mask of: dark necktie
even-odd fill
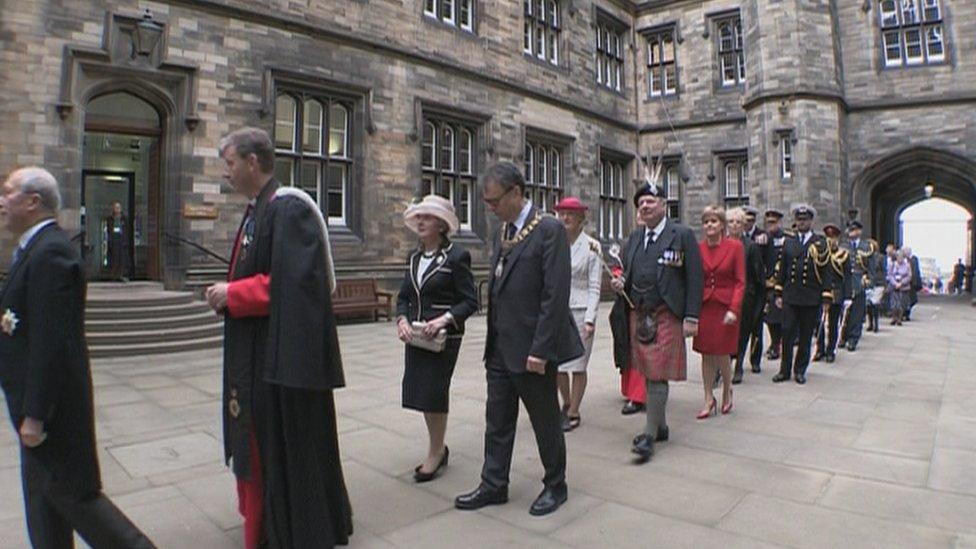
[[[508,223],[506,230],[506,237],[505,235],[506,240],[511,240],[515,237],[517,229],[515,223]]]

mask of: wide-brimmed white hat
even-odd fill
[[[459,222],[453,205],[449,200],[437,195],[432,194],[424,197],[421,202],[410,205],[404,213],[404,221],[407,227],[416,233],[418,230],[418,225],[417,216],[424,214],[434,216],[444,221],[447,225],[449,234],[456,232],[459,227]]]

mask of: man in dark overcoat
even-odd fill
[[[531,505],[530,514],[540,516],[554,512],[567,500],[568,491],[565,479],[566,450],[557,395],[557,368],[559,364],[583,355],[584,349],[569,307],[571,276],[571,256],[565,228],[556,218],[543,214],[525,196],[525,182],[519,169],[512,163],[502,162],[490,167],[481,178],[484,203],[502,223],[493,240],[492,270],[489,281],[488,329],[484,356],[487,384],[485,455],[480,485],[475,489],[454,499],[457,509],[469,510],[507,502],[509,474],[520,400],[528,412],[545,472],[543,490]]]
[[[759,250],[760,266],[764,276],[767,263],[775,262],[775,257],[770,257],[772,245],[767,231],[757,226],[758,209],[749,205],[742,207],[745,214],[746,227],[744,233],[744,238],[752,241]],[[750,332],[750,336],[747,340],[751,350],[749,356],[752,373],[760,373],[764,345],[765,289],[760,294],[759,302],[756,308],[756,314],[753,318]],[[737,379],[741,381],[744,358],[736,363],[736,373],[733,380]],[[747,257],[747,269],[751,263]]]
[[[35,548],[67,549],[74,547],[73,531],[94,548],[146,548],[154,546],[101,491],[93,406],[93,392],[84,327],[86,285],[80,256],[56,220],[61,200],[56,179],[44,169],[33,167],[15,171],[4,183],[0,200],[0,216],[5,226],[19,241],[0,299],[0,383],[5,394],[11,421],[20,438],[22,484],[29,539]]]
[[[239,508],[244,518],[244,535],[247,548],[329,547],[347,543],[352,531],[351,509],[340,463],[333,391],[345,384],[331,299],[335,283],[326,223],[318,206],[303,190],[280,186],[273,176],[275,150],[266,131],[244,127],[221,140],[220,153],[225,165],[225,178],[233,189],[249,200],[234,246],[227,282],[212,285],[205,294],[211,307],[225,318],[223,408],[225,459],[232,464],[238,483]]]

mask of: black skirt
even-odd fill
[[[405,367],[402,385],[402,406],[405,408],[434,413],[448,413],[450,383],[459,353],[461,342],[461,338],[453,338],[448,340],[443,351],[436,353],[414,347],[410,345],[405,345]]]

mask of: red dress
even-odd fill
[[[711,355],[734,355],[737,351],[739,332],[739,321],[745,290],[745,253],[743,244],[737,239],[723,237],[717,246],[710,247],[705,240],[699,243],[702,258],[704,281],[702,310],[699,319],[698,333],[693,342],[693,349],[699,353]],[[723,324],[724,317],[729,310],[737,316],[736,322],[730,325]]]

